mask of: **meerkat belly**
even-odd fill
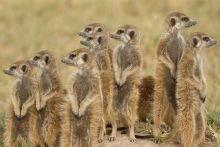
[[[28,137],[29,127],[29,114],[25,115],[24,117],[20,118],[19,118],[14,115],[13,130],[13,132],[17,132],[19,133],[14,133],[11,135],[18,135],[13,137],[14,138],[18,138],[16,137],[20,136],[25,139],[29,138]]]
[[[43,127],[42,126],[44,125],[45,121],[47,118],[47,112],[48,114],[47,109],[47,105],[39,111],[37,117],[37,125],[38,133],[41,135],[43,135]]]
[[[49,80],[50,78],[50,76],[46,73],[43,72],[40,79],[41,79],[40,85],[40,89],[42,93],[43,94],[49,90],[50,90],[51,86],[51,81]]]
[[[121,86],[117,86],[119,85],[115,84],[115,90],[113,100],[113,107],[114,111],[118,113],[119,114],[123,114],[123,112],[126,112],[129,101],[129,97],[130,95],[129,91],[131,90],[131,81],[127,80],[126,83]]]
[[[184,45],[182,44],[184,44],[181,39],[174,39],[170,40],[170,41],[167,47],[169,49],[167,50],[169,55],[171,59],[177,68],[177,65],[179,61],[182,54],[183,49]]]

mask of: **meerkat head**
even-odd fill
[[[34,57],[28,60],[29,63],[33,65],[42,69],[50,69],[55,67],[55,59],[53,55],[48,51],[44,50],[45,51],[41,51],[37,53]]]
[[[168,30],[173,31],[182,30],[180,29],[188,28],[197,24],[197,22],[193,20],[184,14],[179,12],[173,12],[169,14],[166,18],[166,22]]]
[[[2,71],[4,72],[4,73],[8,75],[13,76],[17,78],[22,79],[22,78],[27,77],[32,73],[32,69],[31,65],[26,62],[27,61],[22,60],[20,61],[18,61],[14,63],[6,69]]]
[[[104,32],[102,33],[107,33],[106,28],[105,30],[106,26],[105,28],[104,24],[98,23],[94,23],[90,24],[84,27],[78,34],[80,36],[85,37],[83,38],[88,37],[92,34],[95,33],[99,33]]]
[[[77,49],[71,52],[65,57],[61,60],[61,62],[67,65],[73,66],[81,68],[82,67],[88,67],[92,66],[93,63],[94,65],[93,57],[90,51],[89,50],[89,49],[84,48],[80,48],[78,49]]]
[[[83,40],[79,42],[81,43],[81,44],[88,47],[92,49],[106,49],[108,45],[108,35],[104,33],[96,33],[92,35],[91,35]]]
[[[191,34],[188,39],[187,44],[188,46],[189,44],[190,48],[195,48],[193,49],[199,50],[203,48],[208,48],[216,44],[217,42],[218,41],[208,36],[207,34],[199,32],[195,32]]]
[[[135,26],[129,25],[125,25],[123,26],[118,28],[116,32],[110,34],[110,37],[116,40],[118,40],[124,43],[129,43],[129,42],[133,43],[137,43],[139,40],[139,33],[136,28]]]

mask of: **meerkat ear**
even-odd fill
[[[46,64],[49,64],[50,61],[49,56],[45,56],[44,60]]]
[[[88,53],[87,55],[86,53],[82,55],[82,60],[85,62],[89,61],[88,60]]]
[[[24,74],[27,70],[27,64],[26,66],[25,64],[21,66],[21,69]]]
[[[129,35],[131,39],[134,37],[135,33],[135,31],[133,30],[129,32]]]
[[[169,22],[171,26],[175,26],[176,22],[176,19],[172,17]]]
[[[192,40],[192,45],[195,47],[197,47],[199,41],[198,40],[195,36]]]
[[[97,42],[98,40],[99,45],[100,43],[101,45],[102,39],[101,35],[99,38],[98,36]]]

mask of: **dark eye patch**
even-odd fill
[[[189,20],[189,18],[187,17],[182,17],[181,20],[185,22],[188,22]]]
[[[89,37],[88,36],[87,41],[91,41],[93,38],[94,37]]]
[[[124,30],[120,29],[117,31],[117,34],[121,34],[124,33]]]
[[[92,29],[88,27],[88,28],[85,29],[85,32],[90,32]]]
[[[203,37],[203,40],[207,42],[211,40],[210,39],[209,37]]]
[[[176,22],[175,18],[171,18],[170,21],[170,25],[173,26],[177,23]]]
[[[76,57],[76,54],[70,54],[69,56],[69,60],[70,58],[71,60]]]
[[[16,69],[16,66],[11,66],[10,69],[11,71]]]
[[[102,32],[103,31],[102,28],[98,28],[97,31],[98,32]]]
[[[32,59],[35,61],[39,60],[41,58],[38,56],[36,56]]]

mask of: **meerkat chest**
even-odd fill
[[[174,64],[175,62],[176,66],[179,61],[183,51],[185,44],[185,42],[182,36],[181,35],[177,35],[179,36],[171,38],[170,39],[167,44],[167,51],[170,57]]]
[[[30,96],[31,98],[33,85],[32,82],[29,80],[23,80],[18,82],[17,81],[16,87],[16,91],[15,93],[17,98],[19,98],[20,104],[23,104]]]
[[[90,88],[92,85],[91,80],[92,76],[87,72],[85,73],[77,73],[75,78],[75,82],[73,84],[73,88],[75,91],[77,96],[78,104],[80,104],[80,103],[86,96],[89,92]]]
[[[125,45],[123,49],[122,46],[118,51],[118,55],[117,62],[119,66],[123,69],[127,68],[129,66],[133,64],[131,63],[133,63],[135,59],[133,58],[135,54],[135,52],[132,47],[126,46]]]
[[[195,72],[194,70],[195,73],[194,74],[200,79],[201,78],[202,70],[203,66],[202,68],[203,64],[202,61],[201,56],[197,54],[194,59],[195,65]]]
[[[100,71],[104,71],[108,69],[109,68],[110,60],[108,54],[104,53],[97,53],[95,57],[99,72]]]
[[[42,93],[43,94],[49,90],[51,89],[52,83],[51,85],[50,75],[47,73],[43,72],[41,75],[40,80],[40,89]]]

